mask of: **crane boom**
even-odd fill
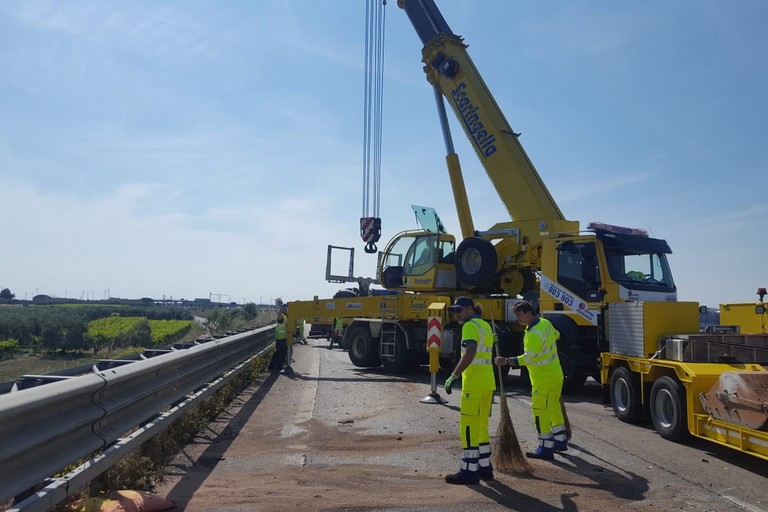
[[[565,220],[564,216],[524,150],[468,54],[463,39],[452,32],[433,0],[398,0],[398,5],[405,11],[423,44],[422,54],[428,81],[437,88],[447,100],[456,115],[512,220],[518,221],[535,220]]]

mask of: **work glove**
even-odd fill
[[[454,381],[458,379],[458,376],[451,374],[446,380],[444,386],[447,394],[451,394],[452,392],[452,385]]]

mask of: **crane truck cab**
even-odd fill
[[[609,349],[605,337],[600,334],[600,316],[605,305],[623,302],[677,302],[677,292],[667,258],[672,251],[665,240],[649,237],[645,230],[591,222],[589,232],[573,236],[557,237],[542,243],[541,270],[538,274],[539,284],[538,303],[542,315],[551,321],[561,333],[558,349],[566,380],[566,388],[575,389],[590,376],[598,380],[600,376],[600,353]]]
[[[398,0],[421,40],[423,69],[428,83],[432,85],[446,151],[445,157],[462,238],[447,233],[432,209],[413,207],[422,230],[401,232],[388,243],[378,260],[377,279],[386,290],[397,292],[383,297],[308,302],[301,316],[319,321],[340,315],[351,320],[346,336],[352,362],[358,366],[382,366],[403,370],[426,353],[428,339],[438,338],[442,359],[455,358],[460,329],[446,308],[456,295],[471,295],[483,305],[485,319],[493,322],[500,341],[500,355],[521,354],[524,326],[519,325],[512,311],[515,303],[522,299],[536,301],[542,312],[561,332],[558,348],[566,379],[565,388],[576,388],[589,376],[599,377],[602,345],[598,322],[602,308],[612,303],[631,301],[676,301],[676,291],[666,256],[670,251],[666,241],[652,238],[640,230],[600,224],[590,224],[588,234],[580,231],[580,222],[566,219],[520,143],[520,135],[512,129],[470,57],[464,39],[452,32],[433,0]],[[447,118],[446,103],[454,113],[510,217],[484,230],[475,230],[465,186]]]

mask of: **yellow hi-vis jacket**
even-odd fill
[[[527,328],[524,339],[524,353],[516,358],[519,366],[527,366],[531,382],[534,387],[546,386],[563,380],[563,374],[558,355],[556,342],[559,338],[560,334],[550,321],[544,318],[539,318],[537,322]]]
[[[283,340],[287,339],[287,318],[283,313],[279,313],[277,320],[275,334],[275,340]]]
[[[493,354],[493,345],[494,339],[492,327],[484,320],[475,316],[462,325],[462,356],[465,352],[465,342],[473,340],[477,342],[477,348],[475,356],[472,362],[462,373],[462,391],[469,391],[496,390],[494,377]]]

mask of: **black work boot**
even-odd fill
[[[479,478],[475,477],[473,480],[460,472],[456,472],[458,473],[446,475],[445,478],[446,483],[460,485],[475,485],[479,483]]]

